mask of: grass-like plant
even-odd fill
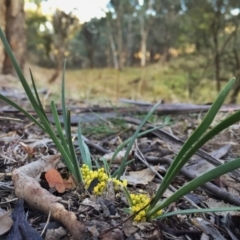
[[[155,195],[151,201],[147,209],[146,214],[146,218],[150,219],[155,216],[158,211],[162,210],[170,204],[176,201],[182,197],[186,194],[208,182],[222,175],[232,171],[240,167],[240,158],[231,161],[215,168],[205,173],[191,181],[176,191],[173,195],[162,201],[161,200],[164,193],[174,178],[179,172],[180,170],[197,150],[205,144],[209,140],[226,128],[240,120],[240,110],[223,120],[209,131],[209,126],[210,126],[228,94],[235,83],[235,79],[231,79],[222,90],[209,110],[206,115],[202,122],[185,143],[175,158],[173,162],[169,168],[162,182]],[[233,208],[228,208],[208,209],[208,211],[219,211],[240,210],[240,207],[235,207]],[[200,212],[196,209],[190,209],[182,212],[182,213],[186,214],[187,213]],[[157,217],[162,218],[169,216],[171,214],[167,213]],[[176,214],[180,214],[182,211],[178,211]],[[171,215],[175,214],[173,212]]]
[[[186,184],[169,197],[162,201],[161,200],[164,193],[170,185],[172,181],[182,168],[196,151],[204,145],[205,143],[223,130],[240,121],[240,110],[220,122],[209,131],[209,126],[210,126],[228,94],[235,83],[235,79],[233,77],[226,85],[220,93],[206,115],[202,122],[185,143],[175,158],[163,179],[155,195],[152,199],[148,197],[139,196],[129,193],[126,187],[122,189],[129,203],[130,209],[126,209],[126,212],[131,213],[135,216],[134,220],[138,221],[164,218],[178,214],[204,213],[207,212],[231,211],[240,210],[240,207],[209,208],[205,209],[191,209],[175,211],[170,213],[164,213],[164,208],[168,206],[193,190],[218,177],[234,170],[240,168],[240,157],[215,168],[205,173]],[[147,116],[142,122],[132,139],[125,142],[119,148],[123,147],[130,141],[128,148],[129,149],[133,143],[134,139],[140,128],[147,118]],[[140,204],[133,204],[138,198],[140,199]],[[152,110],[157,107],[155,105]],[[133,201],[133,196],[135,200]]]

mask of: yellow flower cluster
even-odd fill
[[[148,195],[144,194],[130,194],[130,195],[132,201],[132,205],[131,209],[132,213],[136,213],[150,202],[150,197]],[[143,210],[142,210],[135,216],[134,221],[138,222],[142,221],[142,222],[146,221],[146,209],[145,209]]]
[[[83,164],[81,168],[81,172],[85,183],[85,187],[88,188],[93,179],[97,178],[99,181],[99,183],[94,187],[93,192],[93,193],[97,195],[101,195],[102,193],[106,188],[107,183],[108,181],[112,181],[114,185],[115,190],[119,190],[121,186],[127,186],[127,181],[125,180],[121,181],[116,179],[117,178],[109,178],[104,169],[105,168],[101,168],[95,171],[90,170],[88,166],[85,164]]]
[[[131,199],[132,201],[132,205],[131,209],[132,213],[137,213],[134,219],[134,221],[139,222],[145,222],[146,220],[146,212],[148,208],[148,206],[144,209],[139,212],[138,211],[148,204],[150,201],[150,197],[148,195],[144,194],[130,194]],[[162,214],[164,212],[161,210],[159,210],[153,218]]]

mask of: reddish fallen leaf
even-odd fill
[[[55,187],[58,192],[60,193],[64,193],[66,189],[63,178],[61,176],[59,172],[55,169],[50,169],[46,172],[45,177],[50,187]]]

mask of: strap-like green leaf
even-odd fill
[[[142,121],[140,125],[139,125],[131,139],[131,140],[128,146],[125,154],[122,161],[119,169],[118,170],[117,179],[120,179],[121,174],[122,175],[125,165],[125,164],[127,160],[133,144],[137,137],[141,129],[148,120],[153,113],[159,105],[160,103],[159,101],[148,113]]]
[[[217,113],[235,82],[235,79],[231,79],[220,93],[215,101],[207,113],[201,124],[199,126],[185,143],[180,151],[169,168],[154,198],[149,207],[149,209],[152,209],[156,204],[162,196],[165,191],[166,190],[173,179],[180,170],[189,159],[196,151],[196,147],[195,147],[197,143],[205,133],[215,117]]]
[[[66,60],[64,60],[63,70],[62,77],[62,86],[61,93],[62,91],[61,95],[62,109],[63,118],[64,126],[64,127],[66,135],[67,137],[69,134],[67,124],[67,111],[66,107],[65,92],[65,76],[66,64]]]
[[[224,207],[220,208],[214,208],[198,209],[194,209],[178,210],[173,212],[165,213],[153,219],[161,219],[176,215],[183,214],[181,215],[188,214],[205,213],[215,212],[234,211],[240,211],[240,207]]]
[[[68,159],[65,159],[65,162],[70,171],[74,173],[75,172],[72,162],[71,164],[71,160],[70,155],[71,157],[70,151],[68,146],[60,123],[59,118],[56,107],[54,101],[51,101],[51,108],[55,124],[57,131],[58,134],[61,141],[61,143],[68,156],[69,156]],[[74,174],[75,178],[76,177],[75,175],[77,174]]]
[[[90,169],[92,170],[92,163],[90,154],[88,146],[86,145],[82,137],[82,134],[80,122],[79,121],[78,128],[78,139],[79,147],[82,159],[84,164],[86,164],[89,168]]]
[[[28,118],[32,121],[44,131],[46,131],[44,127],[39,121],[26,111],[14,102],[7,98],[1,94],[0,95],[0,99],[4,100],[6,102],[21,112]]]
[[[194,179],[182,187],[172,195],[152,208],[153,209],[148,209],[146,216],[149,217],[153,216],[156,212],[162,209],[181,198],[182,197],[186,194],[208,182],[222,175],[232,171],[238,168],[240,168],[240,158],[239,158],[227,163],[226,163],[211,170]]]
[[[68,133],[67,138],[70,151],[71,155],[71,162],[72,162],[75,169],[76,177],[76,179],[78,183],[82,182],[82,177],[79,165],[74,148],[71,135],[71,117],[70,110],[68,110],[67,113],[67,120],[66,125],[68,129]]]
[[[26,79],[25,78],[17,62],[12,51],[4,34],[1,28],[0,29],[0,39],[2,40],[5,50],[7,53],[11,61],[18,76],[29,99],[33,107],[36,112],[39,111],[39,107],[37,102],[28,84]]]
[[[31,73],[31,69],[29,69],[32,83],[36,98],[36,99],[38,103],[39,109],[42,113],[47,121],[49,122],[49,121],[45,112],[43,106],[39,97],[35,83],[32,72]]]

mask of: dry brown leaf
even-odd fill
[[[67,211],[63,205],[58,202],[62,199],[53,195],[48,191],[40,186],[40,184],[35,180],[39,178],[40,174],[50,169],[55,167],[58,163],[60,159],[60,155],[52,155],[54,156],[49,156],[19,168],[13,171],[12,176],[13,183],[15,188],[15,193],[17,197],[22,198],[32,207],[41,211],[44,211],[47,215],[51,211],[51,216],[63,224],[69,231],[72,235],[74,240],[88,238],[90,234],[86,230],[85,225],[77,221],[76,215],[72,212]]]
[[[12,226],[13,222],[13,221],[9,215],[9,212],[6,211],[2,209],[0,209],[0,236],[4,234],[9,231]]]
[[[19,143],[22,147],[24,151],[28,154],[29,157],[32,157],[35,151],[35,148],[22,142],[19,142]]]
[[[141,184],[146,185],[150,182],[152,181],[155,176],[155,174],[151,169],[147,168],[140,171],[131,171],[130,170],[129,175],[123,175],[121,178],[121,180],[127,180],[128,184],[133,185]],[[157,168],[157,167],[158,166],[154,167]]]
[[[121,150],[123,151],[119,151],[116,157],[114,158],[113,163],[118,164],[119,164],[123,161],[122,160],[126,153],[126,150]],[[114,154],[114,152],[110,153],[108,153],[103,156],[102,158],[106,160],[107,161],[111,161]],[[131,153],[130,154],[131,156]]]
[[[59,172],[55,169],[50,169],[45,173],[45,177],[50,187],[52,187],[56,188],[56,190],[60,193],[64,193],[66,189],[63,179]]]
[[[125,222],[123,226],[123,228],[124,234],[128,237],[129,237],[138,230],[138,228],[134,226],[133,227],[133,222],[130,220],[129,220]]]

